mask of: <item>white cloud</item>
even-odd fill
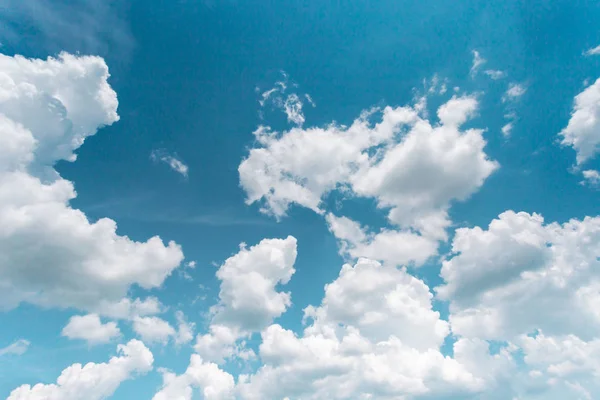
[[[377,262],[366,259],[359,259],[355,265],[346,264],[342,268],[337,279],[325,287],[325,294],[320,307],[308,307],[305,311],[305,318],[310,318],[314,321],[308,332],[316,334],[334,330],[337,324],[342,323],[356,328],[361,335],[372,340],[383,341],[392,336],[396,337],[405,345],[421,350],[439,347],[449,332],[448,324],[440,319],[439,313],[432,310],[431,301],[433,297],[426,284],[400,269],[383,266]]]
[[[585,52],[585,55],[590,56],[596,55],[600,55],[600,46],[595,46],[597,47],[591,48]]]
[[[500,70],[493,70],[489,69],[491,70],[485,70],[484,73],[492,79],[494,80],[498,80],[504,78],[506,75],[506,73]]]
[[[285,113],[288,122],[300,127],[305,121],[305,117],[303,111],[304,104],[299,95],[295,93],[286,94],[288,87],[288,76],[284,71],[280,71],[284,80],[276,82],[274,87],[261,93],[261,98],[259,99],[259,103],[262,108],[269,104]],[[311,106],[315,107],[316,105],[308,93],[303,96]],[[262,109],[259,114],[262,120],[263,116]],[[293,86],[298,86],[294,84]]]
[[[600,173],[596,170],[585,170],[581,172],[584,178],[584,181],[582,181],[582,184],[587,184],[594,187],[600,185]]]
[[[141,337],[143,341],[150,343],[155,343],[166,344],[170,338],[176,335],[175,329],[167,322],[157,317],[134,317],[132,321],[133,323],[133,330]]]
[[[595,156],[599,149],[600,145],[600,79],[598,79],[575,97],[573,109],[568,124],[559,134],[562,138],[562,144],[573,147],[577,154],[576,158],[577,164],[582,164]]]
[[[20,339],[3,348],[0,348],[0,356],[7,355],[22,355],[28,350],[30,343],[27,339]]]
[[[501,129],[501,131],[504,137],[509,137],[511,134],[514,127],[514,122],[507,122]]]
[[[306,316],[313,321],[300,337],[278,325],[272,325],[263,331],[259,354],[263,364],[255,374],[239,376],[238,393],[242,399],[286,398],[319,399],[364,399],[443,398],[451,393],[458,398],[467,398],[487,389],[503,390],[497,382],[514,367],[510,355],[505,349],[494,356],[490,355],[487,343],[475,340],[461,339],[454,346],[454,359],[441,354],[439,347],[448,332],[448,326],[431,307],[432,296],[423,282],[396,268],[382,266],[376,262],[362,259],[355,266],[344,265],[337,280],[325,287],[325,296],[320,306],[306,308]]]
[[[83,212],[69,207],[69,201],[76,196],[72,183],[60,177],[53,167],[59,160],[73,161],[77,158],[73,151],[80,147],[87,136],[94,135],[99,127],[118,121],[116,94],[108,84],[108,68],[102,59],[97,57],[79,57],[62,53],[58,59],[36,60],[0,55],[0,237],[0,308],[13,308],[23,301],[48,307],[72,307],[92,311],[103,304],[122,301],[130,286],[136,284],[145,289],[158,287],[183,259],[181,248],[172,241],[166,247],[159,237],[154,237],[145,242],[137,242],[116,234],[116,222],[105,217],[92,224]]]
[[[62,371],[55,384],[49,384],[23,385],[12,391],[7,400],[40,400],[44,399],[77,400],[100,400],[111,396],[121,383],[126,380],[131,379],[138,374],[144,374],[152,369],[153,359],[152,353],[146,348],[142,342],[132,339],[129,343],[117,347],[118,355],[111,358],[108,363],[89,363],[85,365],[74,364]]]
[[[290,236],[285,239],[264,239],[258,244],[248,249],[243,243],[239,252],[225,261],[216,274],[221,282],[218,305],[211,307],[211,323],[208,334],[198,335],[195,349],[204,358],[210,361],[222,362],[233,355],[246,354],[243,343],[235,343],[240,339],[269,325],[273,319],[283,314],[291,304],[290,292],[277,292],[277,285],[288,283],[295,271],[294,266],[297,254],[297,240]]]
[[[326,218],[329,229],[341,243],[340,250],[343,255],[347,255],[354,259],[364,257],[381,261],[387,265],[403,265],[412,264],[419,266],[437,253],[437,241],[430,239],[409,231],[399,231],[384,229],[375,234],[369,234],[356,222],[344,217],[337,217],[329,212]]]
[[[242,246],[239,252],[225,261],[216,274],[221,282],[218,304],[211,308],[214,323],[227,325],[250,331],[258,330],[270,323],[272,319],[281,315],[291,303],[290,293],[276,291],[278,285],[287,283],[295,272],[294,265],[297,254],[297,240],[289,235],[286,239],[265,239],[255,246],[248,248]]]
[[[239,165],[240,182],[246,192],[248,204],[264,201],[263,211],[282,218],[292,203],[306,207],[318,213],[323,213],[321,201],[326,194],[341,187],[349,187],[356,196],[376,198],[380,207],[390,209],[389,220],[402,228],[412,228],[424,235],[437,239],[446,239],[445,229],[449,226],[447,211],[451,201],[467,199],[499,165],[482,152],[485,145],[481,130],[471,129],[460,131],[460,126],[475,114],[477,106],[475,97],[454,97],[437,111],[441,125],[432,126],[428,121],[421,118],[417,109],[409,107],[384,108],[380,122],[373,126],[368,122],[369,113],[365,113],[349,127],[331,125],[325,128],[294,129],[280,134],[262,126],[254,134],[260,146],[251,150],[249,156]]]
[[[110,322],[103,324],[97,314],[91,314],[83,316],[74,316],[70,318],[68,323],[63,329],[61,335],[72,339],[82,339],[93,345],[107,343],[121,335],[119,328],[115,322]]]
[[[164,311],[164,307],[156,297],[148,297],[143,300],[137,298],[133,301],[128,298],[124,298],[117,302],[101,301],[99,305],[94,308],[94,311],[100,315],[110,318],[119,319],[127,319],[129,320],[136,316],[145,316],[158,314]]]
[[[172,155],[168,153],[164,150],[153,150],[150,157],[153,161],[158,162],[162,162],[166,164],[174,171],[187,178],[189,169],[187,165],[177,158],[176,155]]]
[[[177,332],[175,338],[175,344],[178,345],[186,344],[192,341],[194,337],[195,324],[186,320],[185,316],[182,311],[177,311],[175,314],[178,324]]]
[[[470,72],[471,76],[475,76],[481,67],[482,66],[487,62],[487,60],[483,58],[477,50],[473,50],[472,52],[473,56],[473,60],[472,65]]]
[[[191,400],[193,397],[193,388],[200,388],[203,400],[233,400],[235,383],[233,378],[229,373],[222,371],[215,363],[206,363],[199,355],[195,354],[190,357],[190,363],[185,373],[179,376],[167,370],[163,370],[163,386],[159,392],[151,399],[156,400]]]
[[[571,220],[563,224],[553,223],[544,225],[543,218],[537,214],[517,213],[508,210],[491,223],[486,231],[478,227],[458,229],[452,244],[453,256],[443,262],[441,275],[446,283],[436,289],[440,298],[450,300],[450,321],[453,333],[463,336],[497,340],[512,340],[517,335],[540,329],[551,335],[576,335],[585,340],[595,337],[600,327],[600,314],[597,309],[600,304],[600,263],[596,257],[600,252],[600,218],[587,217],[581,221]]]
[[[502,99],[503,102],[515,101],[521,97],[526,93],[527,89],[526,87],[521,84],[515,83],[511,83],[509,86]]]

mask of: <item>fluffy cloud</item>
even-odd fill
[[[238,385],[238,395],[244,399],[282,398],[323,399],[387,399],[410,398],[448,398],[449,393],[458,398],[466,398],[496,386],[514,367],[511,356],[505,349],[496,355],[490,355],[487,343],[477,340],[461,339],[454,346],[454,358],[442,355],[438,348],[448,332],[448,326],[431,307],[432,296],[425,284],[402,270],[383,266],[376,262],[362,259],[355,265],[344,265],[338,278],[325,288],[325,296],[320,306],[305,309],[306,317],[312,321],[300,337],[278,325],[272,325],[263,331],[259,355],[264,364],[254,375],[240,375]]]
[[[56,59],[36,60],[0,55],[0,255],[0,308],[13,308],[23,301],[44,306],[73,307],[93,311],[99,307],[118,302],[126,296],[130,286],[136,284],[145,289],[158,287],[183,258],[180,247],[171,241],[166,247],[159,237],[154,237],[145,242],[137,242],[116,234],[116,222],[105,218],[91,224],[84,213],[69,206],[69,202],[76,194],[72,183],[60,177],[53,167],[58,160],[74,161],[77,157],[73,152],[102,126],[109,125],[118,120],[116,94],[108,84],[108,68],[102,59],[97,57],[78,57],[63,53]]]
[[[153,398],[153,400],[192,400],[193,388],[199,388],[202,394],[203,400],[234,400],[233,396],[235,384],[233,377],[229,374],[221,370],[216,364],[204,362],[199,355],[195,354],[191,356],[190,363],[185,373],[179,376],[167,370],[163,370],[163,387]]]
[[[238,327],[243,330],[256,331],[270,323],[272,319],[281,315],[291,303],[290,293],[277,291],[276,286],[280,284],[286,284],[291,278],[295,271],[294,266],[297,254],[297,240],[290,236],[285,239],[265,239],[255,246],[247,248],[243,245],[238,253],[226,260],[216,273],[221,282],[219,296],[220,302],[212,308],[213,318],[214,323]]]
[[[241,184],[247,194],[247,204],[263,201],[263,211],[282,217],[293,202],[323,214],[321,202],[326,194],[338,188],[348,188],[357,196],[375,198],[381,208],[390,209],[389,218],[392,223],[406,229],[411,228],[434,239],[446,239],[445,229],[450,225],[446,211],[453,200],[464,200],[480,187],[488,176],[499,166],[483,152],[486,143],[482,136],[482,130],[472,129],[461,131],[459,127],[475,114],[478,102],[473,96],[454,97],[439,108],[437,114],[440,123],[434,126],[420,116],[421,107],[386,107],[382,112],[381,121],[373,126],[368,120],[374,112],[364,114],[349,127],[333,125],[323,128],[295,129],[282,133],[273,132],[267,127],[259,127],[254,134],[260,147],[252,149],[249,155],[239,166]]]
[[[0,348],[0,356],[7,355],[22,355],[28,350],[30,343],[27,339],[20,339],[3,348]]]
[[[581,172],[584,178],[584,181],[580,182],[583,184],[587,184],[593,187],[597,187],[600,183],[600,173],[596,170],[585,170]]]
[[[330,213],[325,217],[329,228],[341,244],[340,249],[342,254],[347,255],[354,259],[364,257],[381,261],[388,265],[404,265],[412,263],[418,266],[437,253],[437,241],[428,238],[409,231],[399,231],[384,229],[375,234],[370,234],[356,222],[346,217],[337,217]]]
[[[216,274],[221,282],[219,297],[219,303],[211,308],[212,318],[208,333],[198,336],[195,348],[206,360],[220,362],[235,354],[240,355],[247,354],[242,347],[236,345],[237,340],[262,329],[271,323],[273,319],[282,315],[291,304],[290,293],[276,291],[277,286],[288,282],[295,271],[294,266],[297,254],[297,240],[290,236],[285,239],[265,239],[255,246],[247,248],[243,243],[239,252],[225,261]]]
[[[458,229],[452,245],[454,256],[443,262],[441,275],[446,283],[436,289],[440,298],[450,300],[450,320],[453,332],[464,336],[500,340],[511,340],[517,335],[540,329],[551,335],[575,334],[587,340],[594,337],[600,327],[600,314],[597,309],[600,302],[600,282],[598,254],[600,254],[600,218],[587,217],[582,220],[571,220],[561,225],[557,223],[545,224],[541,215],[507,211],[491,222],[486,231],[478,227]]]
[[[75,316],[71,317],[68,323],[62,330],[62,336],[68,337],[70,339],[80,339],[85,340],[92,345],[97,344],[108,343],[113,339],[119,337],[121,333],[116,323],[114,322],[110,322],[103,324],[97,314],[90,314],[83,316]]]
[[[136,340],[132,340],[125,345],[119,345],[117,349],[118,355],[110,359],[108,363],[89,363],[85,365],[74,364],[62,371],[55,384],[49,384],[23,385],[12,391],[7,400],[97,400],[104,399],[111,395],[123,381],[133,378],[137,374],[144,374],[152,369],[153,359],[152,353],[146,348],[142,342]]]
[[[170,338],[176,335],[175,329],[166,321],[157,317],[133,317],[133,330],[141,337],[143,341],[150,343],[159,343],[166,344]]]
[[[313,324],[308,330],[312,333],[334,330],[337,324],[345,324],[354,327],[364,336],[370,339],[382,341],[393,335],[404,344],[419,350],[439,347],[449,332],[448,324],[440,319],[439,313],[432,310],[431,301],[433,297],[426,285],[403,270],[392,267],[385,267],[378,263],[367,259],[360,259],[355,266],[348,264],[343,266],[337,279],[325,287],[325,295],[319,307],[308,307],[305,311],[305,317],[313,319]]]
[[[600,145],[600,79],[598,79],[575,97],[574,104],[570,119],[567,126],[559,134],[562,138],[562,144],[573,147],[577,154],[576,159],[578,164],[582,164],[595,156]]]

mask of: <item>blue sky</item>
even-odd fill
[[[0,296],[0,398],[33,399],[111,398],[116,399],[321,399],[472,398],[483,399],[594,398],[600,395],[598,376],[600,282],[599,162],[600,126],[600,49],[597,29],[600,7],[592,2],[548,1],[379,2],[171,1],[74,1],[8,0],[0,4],[0,142],[0,220],[0,285],[7,294]],[[20,385],[55,384],[62,371],[74,364],[89,362],[109,380],[90,387],[76,381],[31,389]],[[114,311],[115,305],[135,302],[156,302],[154,311]],[[121,354],[122,370],[109,363],[119,344],[126,346]],[[77,196],[67,194],[54,183],[73,184]],[[374,110],[360,123],[364,110]],[[409,368],[421,364],[422,374]]]

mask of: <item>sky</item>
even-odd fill
[[[600,398],[600,101],[600,4],[562,0],[502,1],[349,1],[127,0],[0,0],[0,399],[233,400],[428,399],[551,400]]]

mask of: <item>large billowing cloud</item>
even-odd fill
[[[85,365],[74,364],[62,371],[55,384],[48,384],[24,385],[12,391],[7,400],[99,400],[104,399],[113,394],[120,384],[124,381],[132,378],[136,375],[146,373],[152,369],[153,361],[153,355],[140,341],[132,340],[125,345],[119,345],[117,349],[119,354],[111,358],[108,363],[89,363]]]
[[[437,289],[440,298],[450,301],[452,332],[465,336],[499,340],[511,340],[516,335],[541,329],[545,334],[559,335],[574,334],[589,340],[598,334],[600,327],[600,314],[598,310],[600,299],[600,263],[597,258],[600,253],[600,218],[587,217],[582,220],[571,220],[561,225],[557,223],[545,224],[540,215],[507,211],[491,222],[486,231],[478,227],[458,229],[453,242],[453,251],[457,254],[443,263],[441,274],[446,283]]]
[[[440,319],[439,313],[432,310],[432,295],[426,285],[403,270],[384,266],[374,261],[362,259],[355,265],[344,265],[337,279],[325,287],[325,295],[320,306],[307,308],[304,315],[311,322],[300,336],[278,325],[272,325],[263,331],[259,355],[264,364],[255,374],[240,376],[238,384],[238,395],[244,399],[282,398],[317,399],[385,399],[412,398],[447,398],[451,394],[457,398],[468,398],[485,390],[498,389],[497,383],[515,367],[510,354],[506,349],[495,355],[490,355],[487,343],[478,340],[462,339],[454,344],[454,358],[442,355],[439,347],[449,332],[448,323]]]
[[[118,120],[116,94],[108,84],[108,68],[102,59],[97,57],[79,57],[63,53],[57,59],[37,60],[0,55],[0,308],[13,308],[23,301],[44,306],[71,307],[95,311],[101,308],[114,310],[133,284],[148,289],[160,286],[164,280],[181,262],[183,255],[178,245],[172,242],[165,246],[159,237],[152,237],[146,242],[137,242],[116,233],[116,222],[105,218],[91,223],[84,213],[69,206],[69,201],[76,196],[73,183],[61,178],[53,167],[59,160],[76,161],[74,151],[83,144],[86,137],[95,134],[97,130]]]
[[[381,121],[374,125],[369,122],[375,111],[366,112],[348,127],[333,124],[323,128],[295,128],[282,133],[272,131],[267,127],[259,127],[254,134],[259,144],[239,166],[240,182],[247,194],[247,203],[262,202],[264,211],[279,217],[284,216],[291,204],[298,204],[320,213],[324,212],[322,200],[330,192],[337,189],[350,189],[354,195],[376,199],[380,208],[389,209],[389,222],[404,229],[413,229],[423,235],[436,239],[446,239],[445,229],[450,225],[447,210],[453,200],[464,200],[480,187],[488,176],[499,166],[484,153],[485,142],[480,129],[461,130],[461,126],[476,113],[478,102],[473,96],[454,97],[440,107],[437,112],[439,123],[433,124],[423,117],[422,103],[412,107],[386,107],[381,113]]]

